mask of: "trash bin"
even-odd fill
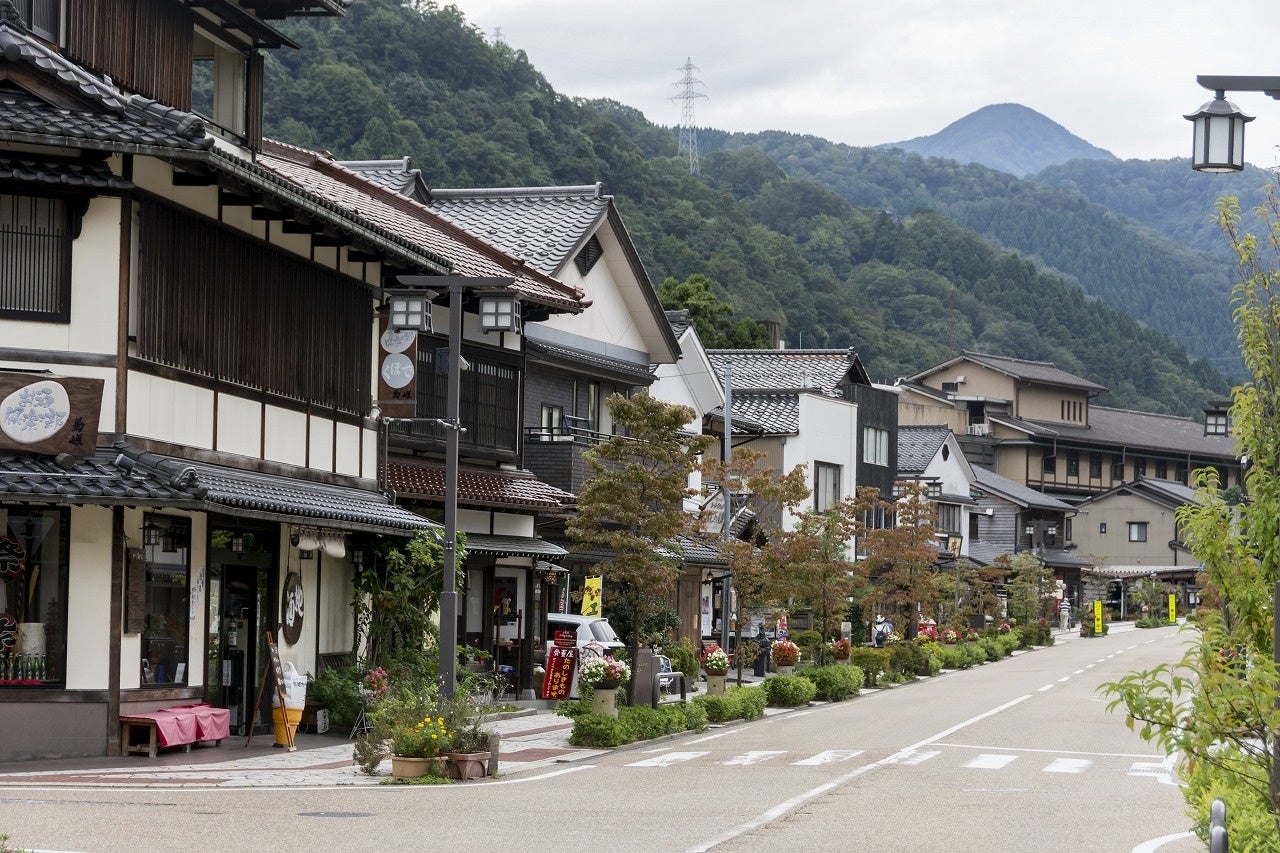
[[[298,673],[293,663],[288,661],[284,667],[285,704],[282,709],[279,705],[279,693],[273,695],[272,715],[276,747],[287,747],[294,742],[297,728],[301,720],[306,698],[307,680],[305,675]]]
[[[761,634],[756,636],[754,642],[758,645],[759,651],[754,662],[753,672],[755,676],[763,678],[766,674],[771,647],[767,636]]]

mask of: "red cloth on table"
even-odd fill
[[[137,718],[152,719],[156,721],[158,744],[163,747],[183,745],[203,741],[221,740],[229,737],[229,710],[216,708],[205,704],[179,706],[150,712],[129,715]]]

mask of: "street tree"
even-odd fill
[[[1195,639],[1178,662],[1135,673],[1103,686],[1114,708],[1122,707],[1141,735],[1180,757],[1184,791],[1199,836],[1207,842],[1209,804],[1219,796],[1226,802],[1232,849],[1280,851],[1280,717],[1273,604],[1280,572],[1280,266],[1280,202],[1273,185],[1258,212],[1267,232],[1262,239],[1240,232],[1240,208],[1234,197],[1218,201],[1218,220],[1238,257],[1242,276],[1233,290],[1233,315],[1249,380],[1234,389],[1230,418],[1245,467],[1245,501],[1234,504],[1223,495],[1216,470],[1204,469],[1194,475],[1199,499],[1180,508],[1176,516],[1191,551],[1204,567],[1207,600],[1217,605],[1198,609],[1193,627]]]
[[[860,545],[863,556],[862,563],[870,577],[876,599],[883,605],[902,613],[907,625],[914,625],[918,609],[925,604],[931,605],[936,601],[935,570],[939,554],[935,529],[936,510],[927,497],[924,485],[914,482],[900,482],[896,487],[900,494],[898,500],[886,501],[877,498],[873,505],[894,518],[893,525],[876,527],[866,530]]]
[[[858,497],[843,499],[824,512],[807,512],[801,515],[791,530],[785,533],[773,555],[784,578],[790,600],[813,611],[816,629],[827,639],[833,638],[847,617],[850,599],[865,582],[865,576],[850,547],[856,540],[862,525],[865,494],[862,501]]]
[[[579,493],[578,513],[566,524],[568,533],[579,547],[599,546],[609,550],[612,557],[594,567],[625,600],[634,628],[627,637],[630,661],[637,661],[641,627],[645,624],[654,596],[668,595],[674,590],[680,570],[683,537],[695,535],[696,516],[684,511],[684,501],[694,493],[688,488],[688,478],[712,439],[685,433],[685,425],[696,416],[692,409],[659,400],[643,392],[628,398],[616,393],[606,401],[619,433],[583,454],[591,473]]]
[[[810,496],[805,466],[799,465],[782,475],[765,465],[766,454],[753,448],[737,448],[728,464],[717,458],[707,458],[702,467],[704,491],[726,483],[731,490],[746,493],[755,519],[747,538],[729,538],[720,543],[732,578],[735,607],[735,649],[743,649],[743,631],[752,609],[780,604],[791,585],[787,577],[791,570],[783,558],[787,537],[783,527],[784,519]],[[740,683],[745,659],[739,653],[735,658],[738,678]]]
[[[1008,612],[1018,625],[1026,625],[1047,615],[1047,603],[1056,584],[1052,570],[1033,551],[1020,551],[1014,555],[1002,554],[993,563],[1005,574]]]

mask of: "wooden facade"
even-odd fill
[[[68,4],[67,37],[67,55],[90,70],[108,74],[124,86],[170,106],[185,110],[191,108],[193,14],[181,4],[159,0],[95,0]]]

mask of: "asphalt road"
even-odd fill
[[[0,790],[0,827],[25,848],[92,853],[115,851],[514,850],[531,851],[694,850],[1045,851],[1129,851],[1173,853],[1205,849],[1192,838],[1153,841],[1184,832],[1189,821],[1166,759],[1125,727],[1121,714],[1108,714],[1096,686],[1129,671],[1176,658],[1185,637],[1169,627],[1069,642],[992,664],[874,693],[848,702],[812,707],[748,723],[613,752],[584,763],[469,785],[326,789],[176,790]]]

